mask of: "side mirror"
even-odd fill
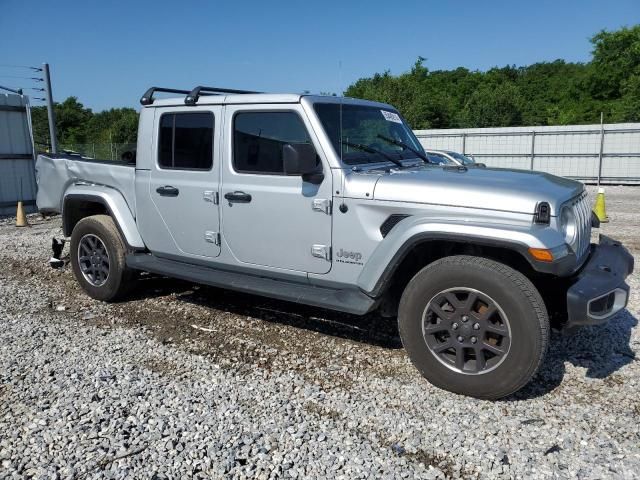
[[[315,148],[310,144],[306,143],[304,144],[285,144],[283,147],[283,161],[284,173],[290,175],[301,175],[304,181],[316,184],[321,183],[324,178],[324,174],[319,170],[317,160],[317,154]]]

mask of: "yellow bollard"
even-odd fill
[[[593,211],[598,218],[601,223],[609,222],[609,219],[606,213],[605,197],[603,188],[599,188],[598,191],[595,204]]]
[[[24,211],[23,205],[22,201],[19,201],[17,205],[16,223],[16,227],[24,227],[29,226],[26,215]]]

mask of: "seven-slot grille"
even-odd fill
[[[571,246],[579,260],[583,259],[586,254],[588,253],[591,239],[591,209],[589,205],[588,196],[587,192],[585,191],[573,200],[570,204],[576,219],[576,238]]]

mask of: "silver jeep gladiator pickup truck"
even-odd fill
[[[629,290],[624,279],[633,271],[633,258],[622,245],[601,235],[598,244],[591,244],[592,213],[583,184],[544,173],[468,166],[433,165],[401,115],[391,105],[347,98],[293,94],[269,94],[205,87],[189,91],[153,87],[143,95],[135,162],[117,164],[77,156],[39,155],[36,167],[39,188],[37,202],[41,212],[61,212],[64,235],[70,238],[70,259],[77,281],[92,298],[108,301],[119,299],[132,284],[137,270],[360,315],[379,309],[384,316],[397,317],[401,339],[412,362],[432,384],[451,391],[480,398],[496,399],[517,391],[529,381],[542,362],[548,344],[550,325],[566,331],[604,322],[626,306]],[[177,98],[153,99],[156,92],[179,94]]]

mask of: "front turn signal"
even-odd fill
[[[528,251],[530,255],[534,258],[539,261],[546,262],[552,262],[554,259],[553,255],[551,251],[547,249],[529,248]]]

